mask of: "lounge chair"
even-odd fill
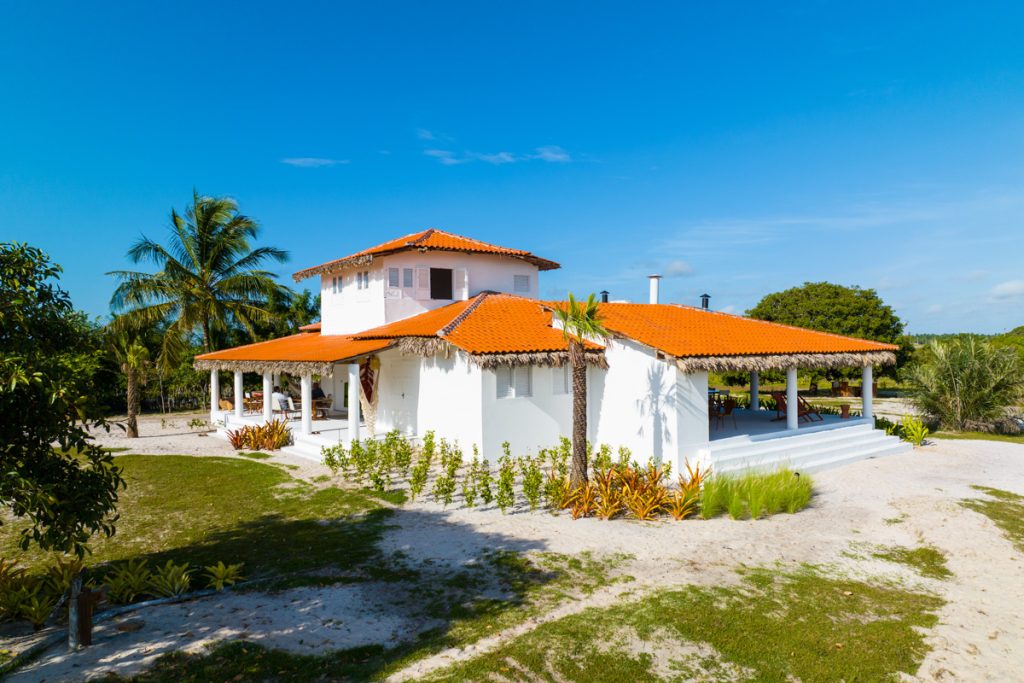
[[[804,399],[798,396],[798,403],[797,408],[798,416],[798,420],[803,420],[808,422],[819,421],[824,421],[819,412]],[[780,421],[786,419],[788,408],[785,392],[770,392],[776,403],[776,416],[772,421]]]

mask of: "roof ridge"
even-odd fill
[[[451,321],[437,332],[437,336],[442,337],[446,337],[456,330],[459,326],[488,297],[497,293],[491,290],[484,290],[476,295],[475,301],[468,306]]]
[[[420,244],[424,242],[432,236],[436,231],[434,228],[429,228],[422,232],[414,239],[408,241],[407,244],[410,246],[414,246]],[[372,249],[373,247],[369,248]]]

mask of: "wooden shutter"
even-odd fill
[[[468,271],[465,269],[454,269],[453,274],[453,287],[455,300],[465,300],[469,298],[468,285]]]
[[[415,267],[415,288],[414,297],[418,300],[430,300],[430,269],[427,267]]]

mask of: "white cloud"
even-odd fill
[[[441,163],[445,165],[456,165],[469,161],[469,159],[456,157],[453,152],[448,150],[436,149],[426,149],[423,153],[428,156],[435,158]]]
[[[531,158],[540,160],[551,163],[565,163],[573,161],[570,155],[566,150],[559,146],[555,145],[545,146],[536,148],[535,153]]]
[[[311,157],[310,157],[299,157],[295,158],[287,158],[281,159],[281,163],[295,167],[312,168],[338,165],[351,163],[349,160]]]
[[[489,154],[472,153],[466,155],[493,165],[501,165],[518,162],[523,159],[511,153],[502,151],[497,153]]]
[[[419,139],[429,141],[435,139],[435,134],[427,129],[419,128],[416,130],[416,134]]]
[[[692,265],[685,261],[681,260],[675,260],[668,263],[663,270],[666,277],[685,277],[693,274],[694,272]]]
[[[1011,299],[1024,296],[1024,280],[1011,280],[999,284],[994,287],[990,293],[995,299]]]
[[[725,306],[720,309],[719,308],[720,312],[730,314],[736,314],[737,310],[735,305],[730,304]]]

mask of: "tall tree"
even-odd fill
[[[94,335],[81,333],[89,328],[85,317],[75,312],[67,293],[56,282],[62,270],[37,248],[15,243],[0,243],[0,507],[29,522],[20,534],[23,549],[33,542],[44,548],[83,554],[93,533],[113,534],[118,491],[125,484],[112,456],[91,441],[86,427],[103,426],[96,403],[95,372],[101,352]]]
[[[141,389],[145,384],[150,361],[150,353],[137,331],[130,328],[113,328],[109,336],[108,347],[113,358],[124,375],[126,382],[126,402],[127,410],[126,431],[129,438],[138,438],[138,425],[137,420],[141,398]]]
[[[266,309],[267,299],[284,289],[274,281],[274,274],[263,269],[264,263],[287,261],[287,252],[273,247],[252,247],[260,229],[255,221],[239,212],[237,203],[230,198],[201,196],[194,191],[191,205],[181,214],[172,208],[169,241],[166,247],[144,236],[129,249],[128,256],[134,263],[149,262],[160,268],[157,272],[117,271],[110,273],[120,281],[110,303],[124,324],[147,327],[160,323],[167,324],[160,355],[164,362],[184,354],[189,337],[198,333],[204,351],[214,350],[218,338],[224,338],[232,328],[240,326],[253,335],[255,322],[266,322],[271,318]]]
[[[897,366],[902,365],[912,354],[913,346],[909,338],[903,335],[904,324],[890,306],[884,303],[875,290],[844,286],[826,282],[808,283],[798,287],[766,295],[746,314],[757,319],[875,341],[898,344],[902,347],[897,358]],[[826,376],[841,375],[841,372],[829,371]],[[888,368],[883,372],[894,373],[896,368]]]
[[[587,368],[584,343],[586,339],[605,338],[609,335],[601,320],[598,302],[593,293],[584,301],[577,300],[570,292],[566,304],[555,308],[554,312],[562,327],[563,335],[568,344],[572,379],[573,402],[572,407],[573,430],[572,439],[573,453],[571,473],[571,481],[573,485],[578,485],[587,481]]]

